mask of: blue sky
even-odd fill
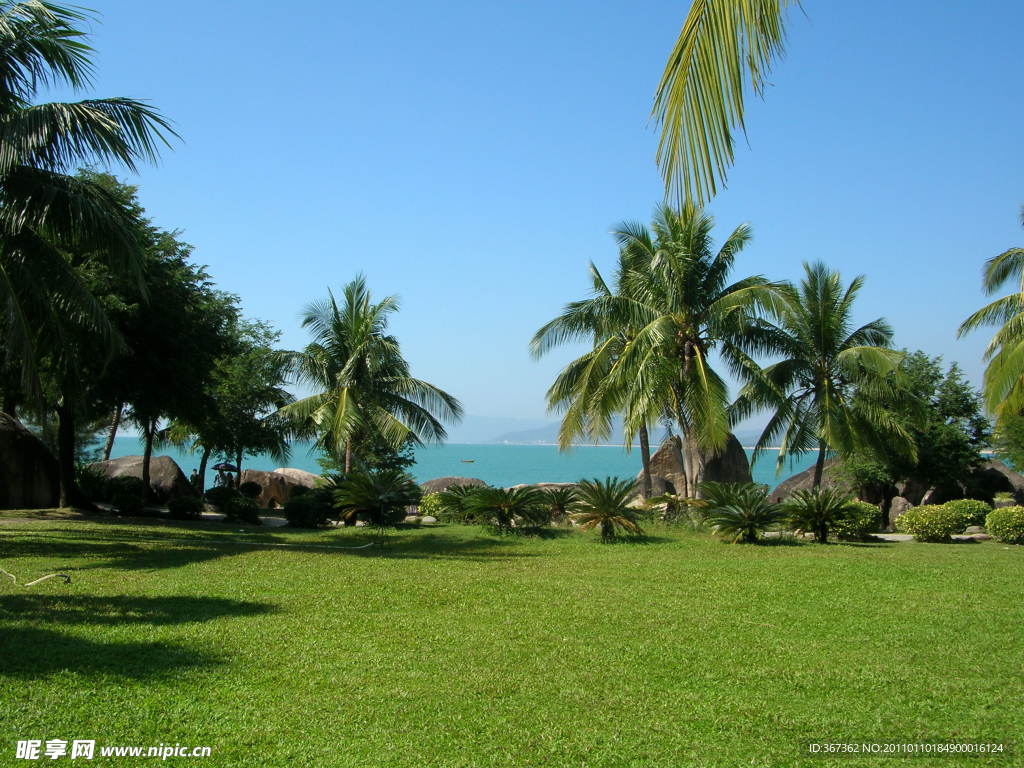
[[[567,301],[586,295],[588,259],[609,268],[616,256],[609,230],[622,219],[647,219],[663,189],[653,161],[657,137],[647,118],[653,89],[686,11],[686,2],[495,2],[399,3],[129,2],[95,2],[96,95],[147,97],[173,120],[184,141],[133,180],[150,214],[166,228],[180,228],[222,288],[240,294],[247,313],[276,324],[291,349],[306,343],[298,319],[304,305],[364,271],[375,294],[399,294],[403,308],[393,325],[416,374],[453,392],[474,416],[544,421],[544,392],[555,374],[578,350],[567,349],[536,364],[527,355],[527,340]],[[749,147],[741,147],[728,187],[710,206],[722,232],[750,221],[755,239],[738,261],[738,273],[796,279],[803,260],[822,259],[848,276],[867,274],[859,319],[889,318],[899,344],[956,360],[979,382],[985,334],[956,342],[955,327],[982,302],[979,277],[983,260],[1024,240],[1017,213],[1024,200],[1021,125],[1019,30],[1024,27],[1024,4],[1007,0],[960,3],[805,0],[805,12],[792,15],[788,57],[776,68],[765,100],[749,103]]]

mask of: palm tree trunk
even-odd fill
[[[59,497],[58,506],[63,507],[72,507],[75,496],[74,460],[75,424],[73,409],[65,397],[57,408],[58,425],[57,430],[57,440],[58,448],[57,453],[59,485]]]
[[[204,446],[200,462],[198,473],[198,485],[197,490],[201,499],[204,495],[205,489],[205,473],[206,475],[208,461],[211,454],[211,450],[208,446]]]
[[[236,479],[235,484],[236,490],[240,488],[241,484],[243,452],[241,450],[237,452],[235,465],[238,470]]]
[[[152,495],[150,483],[151,479],[150,468],[154,438],[156,429],[156,421],[146,419],[143,430],[145,438],[142,471],[143,493],[144,500],[148,500]]]
[[[346,476],[351,472],[352,456],[351,441],[347,440],[345,446],[345,453],[344,466],[345,474]]]
[[[816,461],[812,487],[813,489],[817,489],[820,487],[823,475],[826,453],[826,446],[823,440],[819,440],[819,445],[817,461]]]
[[[652,483],[650,469],[650,449],[648,429],[646,425],[641,425],[639,432],[639,438],[641,455],[643,472],[642,479],[642,495],[644,499],[652,497]]]
[[[688,487],[686,491],[687,495],[692,498],[702,498],[699,486],[704,481],[705,467],[705,456],[696,438],[691,432],[687,431],[683,435],[682,457],[684,473]]]
[[[113,413],[103,453],[103,460],[109,460],[122,415],[123,407],[123,403],[118,403]]]

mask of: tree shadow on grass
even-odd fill
[[[487,561],[497,559],[536,557],[540,554],[512,550],[523,538],[516,536],[505,536],[483,535],[469,539],[455,537],[439,532],[413,537],[403,537],[386,534],[375,540],[373,546],[356,550],[308,550],[319,552],[328,551],[332,554],[352,554],[366,558],[384,557],[402,559],[454,559],[474,561]],[[302,549],[300,544],[288,550]]]
[[[138,679],[162,678],[187,668],[209,667],[221,663],[220,659],[196,649],[170,643],[120,642],[105,643],[38,627],[1,627],[3,651],[0,655],[0,678],[9,677],[33,680],[45,675],[67,671],[79,674],[106,674]]]
[[[206,621],[229,616],[253,616],[270,613],[276,610],[275,605],[211,597],[178,596],[144,597],[113,596],[109,597],[68,594],[0,594],[0,620],[15,621],[27,621],[60,625],[107,625],[140,624],[163,625]]]
[[[103,642],[72,632],[59,631],[63,627],[104,627],[128,625],[166,625],[205,621],[226,617],[246,617],[269,613],[275,609],[274,605],[218,598],[186,596],[145,597],[20,594],[0,595],[0,635],[3,651],[0,655],[0,676],[30,678],[63,671],[84,674],[108,674],[132,678],[158,678],[186,668],[207,667],[222,663],[221,659],[201,650],[167,642]]]
[[[111,541],[93,540],[83,537],[68,539],[35,534],[23,537],[18,536],[4,537],[0,542],[0,558],[43,557],[58,560],[66,558],[70,561],[85,558],[98,558],[97,562],[55,567],[63,572],[83,571],[100,568],[110,568],[126,570],[146,570],[178,567],[214,559],[237,552],[212,546],[189,546],[186,541],[183,546],[160,548],[158,544],[148,543],[141,545],[128,539]]]

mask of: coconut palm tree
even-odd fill
[[[784,53],[786,9],[800,4],[800,0],[692,0],[689,12],[667,62],[655,94],[652,117],[661,127],[657,158],[668,192],[688,202],[705,205],[725,182],[727,170],[733,161],[736,133],[744,131],[745,97],[749,91],[761,96],[773,63]]]
[[[634,482],[629,479],[606,477],[603,481],[596,478],[592,480],[581,480],[577,487],[577,512],[572,515],[572,520],[584,530],[599,528],[602,542],[608,543],[615,539],[618,529],[630,534],[641,534],[642,530],[639,524],[641,517],[640,511],[629,506],[629,500],[634,491]]]
[[[622,280],[629,301],[622,308],[635,332],[626,342],[608,378],[613,382],[633,376],[636,382],[626,414],[627,429],[638,427],[638,420],[659,412],[671,414],[682,434],[685,487],[675,489],[684,496],[699,497],[706,461],[722,451],[730,432],[727,384],[712,367],[711,354],[716,351],[735,373],[753,365],[745,350],[764,344],[762,327],[754,322],[755,314],[774,307],[780,285],[757,275],[729,282],[736,256],[750,240],[751,232],[747,225],[738,226],[715,251],[712,239],[713,218],[690,205],[679,212],[664,204],[658,208],[650,229],[638,223],[623,224],[615,233],[630,267]]]
[[[622,290],[626,276],[632,268],[643,269],[643,264],[631,265],[629,253],[621,249],[615,283],[611,286],[592,262],[590,268],[593,297],[567,305],[561,314],[538,330],[531,341],[531,354],[537,359],[555,347],[571,341],[585,341],[592,344],[592,349],[573,361],[561,371],[547,393],[549,410],[563,412],[558,444],[564,451],[581,438],[599,441],[611,437],[613,415],[630,410],[628,422],[636,429],[626,429],[624,439],[627,449],[631,447],[634,434],[639,438],[642,468],[642,496],[651,496],[649,425],[662,415],[663,406],[653,399],[643,397],[644,388],[650,386],[650,371],[625,371],[620,368],[616,376],[611,377],[626,343],[637,331],[631,326],[630,299]],[[635,406],[642,403],[648,406],[648,413],[636,413]]]
[[[1013,247],[989,259],[983,268],[983,287],[987,295],[993,295],[1009,282],[1014,291],[990,303],[967,318],[959,328],[958,337],[984,326],[995,326],[999,328],[985,349],[984,358],[988,363],[984,376],[984,391],[987,408],[999,418],[1024,413],[1024,248]],[[1019,217],[1024,227],[1024,206]]]
[[[315,439],[319,447],[340,461],[343,456],[345,473],[350,472],[357,443],[377,435],[396,449],[411,439],[415,443],[444,440],[447,432],[441,421],[454,422],[463,416],[459,401],[434,385],[412,377],[395,337],[387,333],[388,318],[399,306],[396,297],[390,296],[378,302],[373,301],[364,277],[359,275],[343,289],[343,299],[340,305],[330,291],[327,300],[311,304],[306,310],[303,325],[313,333],[313,342],[294,357],[294,369],[299,383],[316,392],[281,409],[281,414],[293,422],[300,433]]]
[[[774,411],[755,448],[755,459],[764,449],[778,445],[777,468],[780,472],[786,460],[794,454],[817,451],[813,487],[820,485],[828,451],[846,455],[858,449],[871,449],[884,445],[912,456],[916,448],[904,420],[920,410],[920,404],[901,384],[898,366],[904,354],[890,348],[892,330],[882,318],[857,327],[852,322],[853,306],[865,280],[861,275],[844,288],[840,275],[820,263],[804,264],[805,275],[799,286],[787,285],[779,291],[779,300],[770,309],[771,319],[757,321],[759,333],[748,336],[747,348],[783,358],[761,370],[754,365],[742,368],[747,380],[734,406],[733,418],[743,419],[762,407]]]
[[[175,133],[157,111],[140,101],[126,98],[87,99],[75,102],[33,103],[40,87],[66,87],[79,92],[92,82],[91,50],[79,26],[91,18],[79,9],[36,0],[1,0],[0,5],[0,322],[8,364],[16,364],[22,370],[21,387],[38,392],[36,349],[69,343],[65,327],[85,328],[107,340],[112,350],[117,338],[98,303],[64,257],[64,250],[95,253],[94,258],[135,274],[141,282],[141,244],[137,239],[138,222],[120,206],[114,196],[93,180],[69,175],[79,166],[95,162],[118,163],[134,171],[140,161],[156,159],[158,146]]]

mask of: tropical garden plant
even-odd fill
[[[537,489],[529,487],[508,488],[477,487],[465,498],[464,505],[468,516],[485,525],[492,525],[500,533],[510,533],[516,526],[531,528],[544,524],[549,518],[543,495]]]
[[[751,483],[734,483],[704,482],[700,488],[707,507],[706,523],[719,535],[736,542],[756,543],[762,534],[776,529],[786,518],[787,513],[782,506],[769,501],[767,487]]]
[[[541,489],[541,495],[543,503],[547,510],[552,521],[563,521],[576,508],[579,498],[578,490],[573,485],[555,488]]]
[[[772,414],[755,447],[754,460],[768,448],[778,446],[777,469],[781,470],[794,453],[817,452],[812,487],[820,486],[828,452],[847,455],[859,449],[883,446],[888,450],[900,450],[912,458],[916,449],[905,419],[920,410],[920,404],[897,375],[902,353],[891,349],[892,330],[884,320],[877,319],[858,327],[853,322],[854,304],[865,279],[858,277],[845,287],[839,274],[820,263],[803,265],[805,274],[799,286],[787,285],[777,290],[777,301],[769,308],[769,318],[756,321],[760,332],[743,342],[749,351],[775,355],[782,358],[763,369],[751,363],[739,369],[746,381],[733,408],[734,418],[742,419],[763,408]]]
[[[966,521],[960,512],[940,505],[923,505],[910,508],[896,519],[896,526],[899,531],[913,535],[914,539],[921,542],[950,542],[952,534],[961,533],[966,526]]]
[[[342,484],[334,492],[334,502],[343,520],[354,522],[361,514],[374,526],[379,528],[400,523],[405,516],[407,508],[417,505],[421,498],[422,492],[411,476],[399,470],[388,470],[368,471],[356,470],[347,474]]]
[[[1024,544],[1024,507],[1018,506],[1013,506],[992,510],[988,515],[985,522],[986,531],[997,540],[1004,543],[1017,545]]]
[[[965,522],[965,526],[981,526],[985,524],[985,520],[987,516],[992,510],[992,506],[988,503],[982,500],[974,499],[957,499],[946,502],[943,506],[947,509],[950,509],[960,514],[963,518]]]
[[[447,522],[473,524],[485,522],[476,518],[477,510],[468,504],[469,499],[479,490],[480,486],[460,485],[453,485],[440,492],[426,497],[437,500],[434,503],[439,513],[439,518]]]
[[[855,499],[849,503],[846,516],[832,524],[830,529],[838,538],[848,540],[863,540],[878,532],[881,520],[881,512],[878,506],[865,501]]]
[[[813,532],[818,543],[827,543],[830,530],[847,519],[851,511],[852,497],[832,488],[814,488],[809,490],[799,490],[793,493],[784,505],[790,523],[795,529]]]
[[[398,310],[398,301],[393,295],[374,303],[362,274],[345,286],[340,304],[330,291],[327,299],[308,306],[302,324],[313,333],[313,341],[292,360],[297,381],[315,393],[283,407],[278,413],[292,422],[298,435],[314,439],[318,447],[342,461],[346,475],[351,471],[360,442],[381,439],[397,449],[410,440],[416,444],[443,440],[447,434],[442,421],[457,422],[463,411],[457,399],[432,384],[412,377],[396,338],[387,333],[388,317]]]
[[[615,540],[619,531],[631,535],[643,534],[640,524],[641,512],[629,505],[636,484],[630,479],[607,477],[603,480],[596,478],[589,480],[581,480],[577,487],[577,512],[571,515],[571,520],[583,530],[599,529],[602,542],[607,543]]]

